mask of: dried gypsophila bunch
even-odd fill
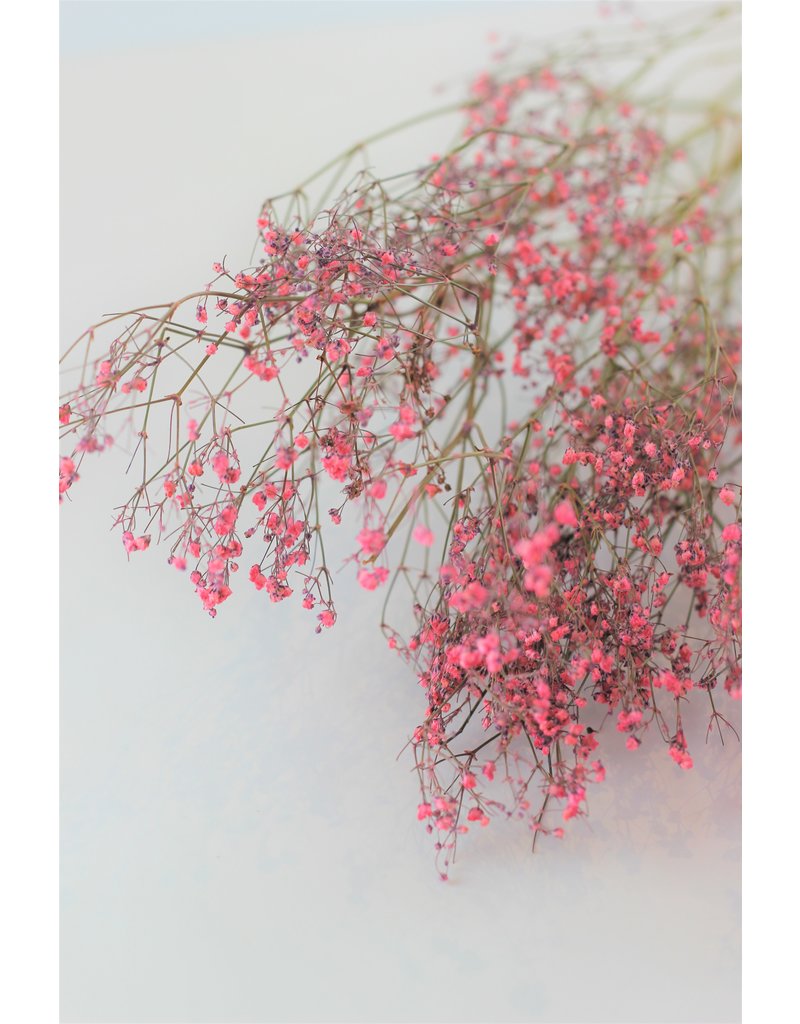
[[[434,834],[443,878],[460,834],[499,815],[524,818],[534,833],[563,834],[544,819],[551,799],[566,820],[585,812],[587,784],[605,776],[599,752],[603,728],[617,728],[635,751],[647,731],[659,731],[678,766],[692,767],[680,715],[690,695],[702,690],[710,704],[710,728],[728,726],[713,693],[740,696],[740,568],[738,240],[738,115],[719,103],[684,109],[683,137],[669,140],[670,103],[635,94],[634,82],[663,55],[699,35],[698,25],[656,34],[640,71],[605,89],[589,74],[590,57],[611,59],[613,51],[563,52],[518,72],[507,58],[473,83],[458,144],[420,169],[382,181],[360,170],[333,200],[310,206],[307,181],[291,194],[266,203],[258,220],[261,259],[238,274],[217,263],[212,284],[176,302],[107,318],[77,339],[84,352],[79,383],[63,396],[59,418],[72,450],[61,459],[61,497],[73,486],[86,455],[130,435],[142,481],[116,517],[129,555],[168,540],[171,566],[186,572],[203,606],[213,617],[230,596],[246,548],[254,552],[248,580],[274,603],[298,594],[322,631],[337,621],[323,535],[347,519],[354,524],[353,562],[360,586],[397,595],[407,586],[417,625],[407,639],[382,616],[389,643],[414,665],[428,702],[411,741],[421,789],[418,816]],[[357,145],[325,169],[341,177],[364,147]],[[244,410],[244,395],[256,392],[261,412],[255,418]],[[336,503],[323,515],[332,486]]]

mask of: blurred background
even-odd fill
[[[347,569],[337,579],[340,623],[321,637],[295,602],[275,606],[244,585],[213,622],[203,613],[187,579],[165,566],[167,551],[156,547],[128,564],[111,512],[128,497],[127,453],[118,450],[88,459],[61,515],[62,1019],[66,1021],[732,1021],[739,1018],[739,744],[706,737],[704,708],[687,725],[696,768],[682,773],[656,742],[633,754],[612,742],[606,753],[607,780],[590,792],[590,819],[571,822],[564,841],[545,840],[531,858],[528,834],[499,822],[466,841],[447,886],[437,880],[429,838],[414,817],[418,791],[403,746],[422,712],[422,694],[410,670],[388,651],[378,629],[381,596],[357,589]],[[352,143],[399,120],[457,98],[499,45],[513,38],[531,51],[552,38],[699,9],[694,3],[638,4],[607,18],[594,2],[101,2],[61,4],[61,322],[64,347],[102,314],[172,299],[207,283],[214,260],[249,264],[261,200],[292,186]],[[404,170],[443,147],[454,125],[444,119],[394,139],[374,151],[379,166]]]

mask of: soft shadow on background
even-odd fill
[[[389,653],[377,628],[380,597],[358,590],[347,570],[337,580],[341,617],[336,629],[319,637],[296,603],[274,606],[244,585],[213,622],[203,614],[187,580],[165,566],[166,550],[157,547],[128,565],[110,511],[127,496],[123,451],[88,460],[63,512],[61,541],[62,633],[62,1019],[69,1021],[732,1021],[740,1016],[739,743],[703,739],[706,717],[699,712],[686,729],[697,768],[681,773],[656,743],[633,755],[619,745],[606,754],[608,781],[592,790],[590,819],[572,823],[563,842],[545,841],[531,858],[525,831],[499,823],[466,841],[449,885],[438,882],[428,838],[415,819],[416,786],[407,757],[395,760],[422,710],[422,695],[409,669]],[[460,83],[487,61],[487,31],[536,37],[596,22],[594,4],[377,4],[62,4],[61,314],[64,345],[101,314],[183,294],[207,282],[213,260],[248,263],[261,199],[285,189],[358,138],[443,101],[435,87]],[[441,126],[430,124],[381,152],[390,167],[406,168],[441,147]]]

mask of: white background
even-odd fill
[[[525,832],[496,823],[467,843],[447,886],[436,879],[428,837],[415,820],[416,790],[407,759],[394,760],[422,711],[422,695],[408,669],[387,651],[377,629],[379,600],[339,577],[340,623],[320,638],[295,603],[274,608],[244,586],[213,623],[158,547],[128,564],[109,511],[128,495],[114,456],[88,461],[62,517],[62,1014],[66,1021],[451,1020],[476,1021],[731,1021],[739,1013],[739,746],[703,741],[704,717],[699,714],[688,735],[696,769],[681,773],[656,743],[633,755],[620,747],[607,754],[608,780],[591,794],[591,817],[530,855]],[[61,246],[63,342],[105,312],[175,297],[206,283],[214,259],[248,262],[260,200],[291,185],[358,138],[439,102],[436,83],[459,81],[483,65],[488,28],[536,37],[561,26],[594,23],[594,4],[390,5],[363,28],[350,4],[318,31],[293,27],[290,9],[317,5],[255,4],[240,36],[217,29],[219,3],[164,21],[153,4],[125,5],[139,28],[120,37],[113,23],[94,19],[94,36],[63,6]],[[434,125],[381,157],[404,168],[442,145]]]

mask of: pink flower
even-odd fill
[[[376,589],[385,582],[389,574],[387,569],[382,567],[377,567],[370,570],[362,567],[358,572],[357,577],[359,584],[365,589],[371,591]]]
[[[62,500],[65,493],[79,477],[75,470],[75,463],[70,457],[62,457],[60,460],[59,477],[59,500]]]
[[[620,731],[627,731],[640,723],[643,717],[642,712],[638,710],[634,710],[627,712],[623,710],[619,712],[617,723],[617,729]]]
[[[382,550],[386,542],[386,538],[383,529],[372,530],[366,528],[361,530],[357,537],[358,542],[362,553],[377,554]]]
[[[236,466],[231,466],[229,456],[223,452],[218,452],[212,459],[212,466],[214,470],[221,482],[230,483],[236,483],[239,479],[240,475],[240,471]]]
[[[229,505],[217,516],[214,522],[214,530],[218,535],[223,536],[230,534],[233,530],[237,521],[238,512],[235,506]]]
[[[735,499],[735,494],[729,487],[725,486],[719,492],[719,499],[726,505],[731,505]]]
[[[435,537],[432,531],[424,525],[420,524],[413,530],[413,539],[422,546],[429,547],[433,545]]]
[[[346,479],[350,466],[350,458],[336,455],[331,455],[322,458],[322,464],[325,470],[332,479],[340,481]]]
[[[414,430],[406,424],[396,423],[389,426],[389,431],[397,441],[407,440],[414,437]]]
[[[562,526],[574,528],[578,526],[578,521],[573,506],[569,501],[565,500],[558,504],[554,511],[554,519]]]
[[[679,767],[685,770],[690,770],[693,766],[693,760],[687,751],[678,745],[671,745],[669,749],[669,754]]]
[[[149,547],[151,539],[149,535],[136,538],[130,531],[125,531],[122,536],[122,540],[126,551],[130,554],[136,551],[141,551],[145,550]]]
[[[275,464],[277,468],[283,471],[288,471],[297,458],[297,453],[291,449],[287,448],[280,448],[276,454],[275,460]]]
[[[454,610],[464,612],[481,607],[485,602],[490,592],[481,584],[477,581],[473,581],[460,590],[450,596],[449,603]]]
[[[691,679],[683,678],[678,678],[672,671],[666,671],[659,674],[653,681],[653,686],[666,689],[678,698],[684,696],[688,691],[693,688],[694,684]]]

